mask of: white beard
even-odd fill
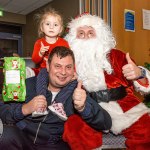
[[[71,43],[69,43],[71,48],[73,51],[75,55],[76,69],[76,70],[78,77],[79,80],[82,80],[83,84],[83,85],[87,91],[92,92],[106,89],[107,87],[105,80],[104,74],[104,70],[106,70],[106,72],[110,74],[112,71],[110,63],[108,61],[106,56],[108,52],[104,52],[104,48],[100,45],[98,40],[97,39],[87,40],[76,39]]]

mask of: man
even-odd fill
[[[78,77],[83,83],[84,88],[89,92],[90,92],[92,97],[96,99],[100,106],[107,110],[110,114],[112,119],[112,124],[111,131],[115,134],[119,134],[121,133],[127,138],[126,143],[127,148],[131,150],[148,150],[150,147],[150,118],[149,114],[150,110],[134,95],[134,88],[133,83],[135,84],[137,89],[143,92],[147,92],[150,88],[149,80],[144,78],[146,71],[136,66],[130,58],[129,54],[125,54],[118,50],[114,49],[116,42],[114,37],[109,28],[102,19],[97,16],[93,16],[89,14],[84,14],[73,20],[68,24],[69,31],[66,38],[70,46],[74,53],[76,62],[76,70]]]
[[[74,73],[74,57],[73,52],[69,49],[65,47],[57,47],[52,50],[49,56],[48,60],[47,69],[49,77],[49,81],[45,89],[41,88],[43,91],[42,95],[38,95],[36,90],[37,86],[42,85],[42,82],[36,83],[38,78],[33,77],[26,80],[26,89],[27,94],[26,99],[24,103],[11,103],[5,104],[2,102],[0,102],[0,117],[4,125],[4,130],[1,138],[0,139],[0,150],[8,150],[6,149],[16,150],[69,150],[70,148],[68,144],[62,140],[62,136],[64,129],[64,125],[65,121],[59,116],[58,116],[49,110],[48,114],[44,116],[36,117],[38,118],[32,117],[32,112],[37,111],[44,112],[49,106],[58,104],[56,105],[58,106],[53,108],[59,109],[60,112],[64,114],[63,109],[64,107],[65,112],[68,117],[76,113],[89,125],[93,128],[97,130],[108,130],[111,126],[111,119],[108,113],[103,109],[92,99],[87,95],[84,89],[82,89],[82,83],[75,80],[73,82],[72,80]],[[42,80],[37,81],[43,81]]]

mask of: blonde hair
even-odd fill
[[[59,19],[60,23],[62,26],[63,28],[63,18],[61,14],[59,12],[52,8],[46,8],[44,9],[37,14],[34,15],[36,16],[34,16],[38,26],[38,36],[40,37],[44,37],[45,34],[41,31],[41,27],[43,22],[48,15],[56,17]],[[60,34],[64,31],[62,30],[63,31],[59,34],[62,35]]]

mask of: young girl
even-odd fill
[[[60,36],[63,30],[63,21],[62,17],[58,12],[51,8],[46,8],[40,13],[35,16],[37,20],[38,26],[38,34],[40,38],[35,43],[33,52],[32,57],[33,62],[34,62],[39,65],[39,68],[38,69],[34,69],[35,74],[37,75],[42,68],[46,68],[46,63],[48,56],[48,55],[51,51],[51,50],[57,46],[64,46],[69,48],[69,46],[67,42],[62,38]],[[37,88],[36,87],[37,94],[41,95],[45,95],[45,91],[46,81],[48,79],[48,75],[46,71],[46,69],[43,69],[37,77],[37,82],[42,75],[43,80],[41,81],[43,82],[39,82],[40,84],[36,86]],[[56,108],[50,107],[54,113],[63,119],[67,120],[65,119],[67,118],[63,109],[62,107]],[[41,115],[47,114],[47,111],[38,110],[40,111],[32,113],[33,117],[35,117]],[[54,107],[56,106],[54,105],[53,105]],[[61,111],[56,111],[59,110]]]
[[[63,21],[62,17],[58,12],[51,8],[46,8],[40,13],[35,15],[35,19],[37,20],[38,26],[38,34],[40,38],[35,42],[32,57],[33,62],[34,62],[39,65],[39,67],[36,71],[35,73],[37,74],[40,70],[41,68],[45,68],[46,66],[46,62],[48,55],[54,47],[59,46],[64,46],[69,48],[69,46],[67,42],[62,38],[60,36],[63,31]]]

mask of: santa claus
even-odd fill
[[[146,150],[150,149],[150,118],[149,114],[150,110],[134,95],[135,86],[138,91],[146,92],[150,92],[150,77],[144,78],[149,72],[143,68],[138,68],[135,64],[130,58],[129,54],[126,54],[120,51],[115,49],[116,42],[114,37],[109,27],[105,23],[102,19],[97,16],[93,16],[89,14],[84,14],[73,20],[68,24],[69,32],[66,37],[69,44],[75,55],[76,66],[76,70],[78,79],[83,81],[83,85],[86,90],[91,93],[91,95],[102,107],[108,111],[112,118],[112,125],[111,130],[114,134],[118,134],[122,133],[126,138],[126,145],[128,149],[133,150]]]

